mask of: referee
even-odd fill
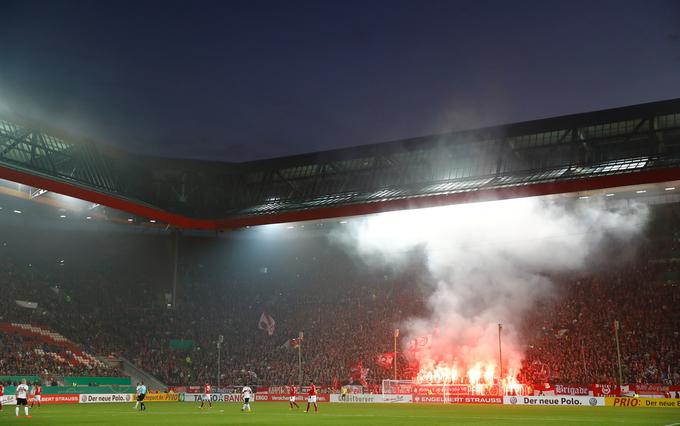
[[[146,409],[145,403],[143,402],[145,398],[147,391],[147,389],[143,381],[137,387],[137,401],[136,406],[138,402],[140,407],[140,411],[145,411]]]

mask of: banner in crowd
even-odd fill
[[[187,339],[171,339],[169,343],[170,350],[171,349],[182,351],[189,351],[193,349],[194,345],[194,344],[193,340]]]
[[[465,384],[452,384],[447,386],[439,385],[416,385],[412,387],[412,393],[416,395],[427,396],[437,395],[441,395],[445,393],[448,395],[469,395],[470,393],[469,385]]]
[[[179,395],[175,393],[147,393],[145,397],[145,402],[177,402],[179,399]]]
[[[614,384],[595,384],[593,387],[593,396],[616,396],[620,395],[621,390],[618,385]]]
[[[506,396],[502,398],[504,404],[513,405],[528,405],[551,406],[605,406],[605,398],[601,397],[583,396]]]
[[[393,364],[394,356],[394,352],[387,352],[385,353],[381,353],[376,355],[374,359],[375,364],[382,368],[387,369],[391,369]]]
[[[259,320],[258,324],[258,328],[267,332],[270,337],[274,334],[275,327],[275,323],[274,318],[264,312],[263,312]]]
[[[19,306],[24,308],[33,309],[37,309],[38,305],[38,303],[37,302],[33,302],[20,300],[15,300],[15,303]]]
[[[220,393],[218,394],[211,394],[211,402],[243,402],[243,398],[241,393],[222,394]],[[204,394],[200,393],[182,393],[178,395],[178,401],[183,402],[202,402]]]
[[[503,397],[497,396],[469,395],[450,396],[438,395],[413,395],[413,403],[420,403],[443,404],[503,404]]]
[[[545,396],[560,396],[564,395],[579,396],[602,396],[600,395],[595,395],[594,386],[590,385],[568,385],[556,384],[552,385],[544,384],[546,385],[541,384],[534,387],[537,392],[542,391]]]
[[[661,384],[635,384],[631,385],[639,394],[644,392],[649,393],[653,393],[662,394],[669,389],[669,387]]]
[[[622,397],[609,397],[604,398],[607,406],[636,408],[680,408],[680,399],[656,398],[644,398]]]
[[[128,403],[134,401],[134,395],[129,393],[123,394],[80,394],[79,403]]]
[[[409,403],[413,402],[413,395],[382,394],[348,394],[344,395],[338,394],[330,394],[330,402],[333,403]]]
[[[630,390],[636,392],[642,397],[648,396],[655,397],[663,397],[667,392],[671,393],[671,396],[675,397],[677,392],[680,397],[680,386],[670,386],[659,384],[633,384],[629,386]]]
[[[585,396],[592,395],[592,391],[591,391],[590,387],[575,385],[577,386],[571,386],[556,384],[554,387],[554,391],[555,395],[562,395],[581,396]]]

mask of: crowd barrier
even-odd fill
[[[428,404],[479,404],[539,406],[612,407],[624,409],[633,408],[680,408],[680,398],[661,398],[578,396],[560,396],[556,395],[538,396],[514,396],[462,395],[446,396],[442,395],[394,394],[346,394],[343,399],[341,394],[324,394],[317,394],[317,401],[321,403],[405,403]],[[137,397],[132,393],[88,394],[42,394],[41,404],[68,404],[117,403],[133,403]],[[204,395],[200,393],[152,393],[146,395],[145,402],[189,402],[198,403],[202,401]],[[290,398],[288,394],[262,392],[254,394],[253,402],[272,402],[287,403]],[[211,394],[211,402],[241,403],[244,399],[240,393]],[[12,393],[0,397],[2,405],[16,405],[16,400]],[[296,397],[297,401],[306,402],[307,394],[301,394]]]

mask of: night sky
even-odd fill
[[[238,161],[342,147],[680,97],[680,1],[355,1],[136,1],[0,1],[0,114],[22,117],[81,136],[147,154]]]

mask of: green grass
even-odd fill
[[[472,405],[355,404],[322,404],[318,414],[290,411],[286,403],[254,403],[252,413],[240,413],[240,405],[232,403],[217,403],[210,409],[199,410],[194,403],[147,403],[148,409],[144,412],[134,411],[131,404],[46,405],[32,410],[33,419],[14,419],[14,406],[6,406],[0,413],[0,425],[19,423],[35,425],[71,426],[82,425],[115,426],[156,425],[312,425],[318,426],[327,425],[486,425],[658,425],[680,424],[680,410],[668,409],[601,407],[476,406]]]

